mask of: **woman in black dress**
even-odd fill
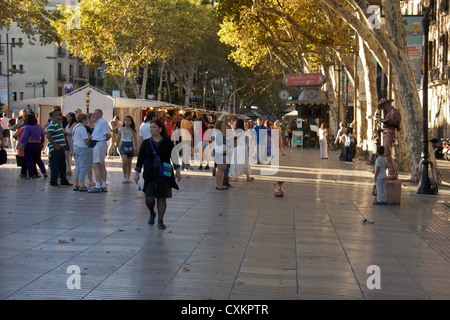
[[[174,144],[167,136],[167,129],[160,120],[153,120],[150,124],[150,129],[151,137],[143,141],[140,147],[137,162],[135,169],[136,173],[134,179],[137,184],[139,181],[140,173],[143,167],[143,171],[144,185],[142,190],[145,194],[146,204],[150,212],[150,218],[148,222],[151,226],[154,224],[156,215],[154,208],[156,199],[158,212],[158,228],[165,229],[166,227],[163,222],[163,218],[165,213],[167,204],[166,199],[172,197],[172,188],[179,189],[172,171],[171,177],[160,177],[159,171],[160,163],[173,163],[173,167],[176,172],[176,176],[178,183],[181,179],[180,168],[176,159],[172,159],[171,155]]]

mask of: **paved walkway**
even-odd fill
[[[165,231],[147,225],[148,215],[142,192],[138,192],[133,184],[121,184],[121,164],[118,159],[108,160],[109,190],[107,194],[90,194],[73,191],[69,188],[51,189],[43,179],[27,181],[18,178],[19,171],[12,161],[0,167],[0,299],[7,299],[224,299],[360,299],[450,299],[450,228],[449,187],[442,187],[438,195],[417,195],[415,186],[405,181],[402,188],[402,203],[398,206],[373,206],[371,167],[363,160],[357,160],[354,166],[337,160],[338,152],[330,152],[330,160],[319,160],[319,150],[287,149],[288,156],[280,158],[280,168],[277,176],[259,176],[260,165],[253,170],[256,181],[249,183],[244,180],[234,183],[235,188],[227,191],[215,190],[211,172],[196,170],[184,174],[180,188],[168,202]],[[285,198],[276,198],[273,193],[275,180],[284,179]],[[79,282],[68,267],[74,265],[80,268]],[[367,285],[376,283],[379,274],[380,290]],[[379,273],[368,270],[371,265],[379,266]],[[68,289],[67,280],[71,286],[80,284],[80,288]],[[362,218],[370,219],[374,224],[363,223]]]

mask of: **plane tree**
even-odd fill
[[[58,36],[56,31],[51,24],[52,19],[58,16],[58,11],[47,8],[48,0],[12,0],[6,1],[0,1],[0,26],[9,29],[12,23],[16,23],[23,33],[27,35],[31,44],[39,43],[42,44],[49,44],[57,40]]]
[[[217,2],[217,11],[222,20],[221,39],[235,48],[230,57],[243,66],[254,67],[265,56],[273,56],[273,62],[281,67],[287,72],[302,72],[319,69],[321,62],[326,61],[332,53],[344,66],[353,83],[354,68],[350,55],[350,45],[343,51],[333,45],[337,42],[348,41],[348,33],[342,31],[350,28],[354,33],[353,42],[358,39],[361,46],[359,52],[365,54],[366,71],[373,73],[373,56],[385,71],[392,70],[393,90],[397,107],[402,114],[403,118],[396,155],[396,164],[400,170],[410,171],[412,181],[418,181],[421,150],[422,115],[418,90],[408,55],[406,43],[406,32],[401,13],[399,1],[382,0],[385,16],[380,22],[379,27],[373,27],[373,12],[368,11],[368,0],[308,0],[300,1],[266,0],[221,0]],[[367,86],[370,91],[370,111],[374,109],[377,100],[373,83]],[[375,79],[370,73],[365,80]]]

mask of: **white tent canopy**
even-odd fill
[[[121,121],[128,115],[132,116],[138,130],[141,123],[142,109],[145,108],[162,109],[167,110],[176,110],[191,111],[201,113],[212,113],[218,116],[232,115],[224,111],[215,111],[192,108],[180,106],[162,101],[124,98],[120,97],[114,97],[91,85],[88,84],[72,92],[61,97],[54,97],[30,99],[19,101],[21,105],[39,105],[39,109],[41,124],[47,121],[48,115],[55,106],[61,107],[64,113],[73,112],[79,108],[84,113],[92,112],[96,109],[101,109],[103,113],[103,118],[108,122],[112,120],[114,115],[118,115]],[[87,110],[86,101],[87,96],[89,96],[89,110]]]
[[[63,97],[45,97],[43,98],[38,98],[23,100],[17,101],[18,104],[27,105],[45,105],[58,106],[62,107],[63,99]]]
[[[289,116],[298,116],[298,111],[296,110],[294,110],[284,115],[284,117]]]
[[[83,113],[93,112],[96,108],[102,110],[103,114],[103,118],[107,121],[112,120],[113,116],[113,109],[115,105],[115,101],[113,97],[102,91],[88,84],[68,94],[63,97],[63,110],[66,115],[69,112],[74,112],[77,108],[81,109]],[[86,98],[89,94],[89,110],[87,110],[86,102]]]
[[[179,106],[167,102],[150,100],[140,99],[135,99],[116,97],[115,100],[115,108],[156,108],[163,107],[167,110],[174,109],[178,109],[183,107]]]
[[[54,97],[30,99],[19,101],[21,105],[40,105],[40,114],[47,115],[55,105],[62,108],[64,114],[70,112],[74,112],[77,108],[81,109],[83,113],[91,112],[96,109],[101,109],[103,113],[103,118],[107,121],[113,120],[114,108],[117,108],[116,111],[121,110],[120,115],[129,110],[133,115],[137,123],[140,123],[140,109],[145,108],[156,108],[163,107],[167,110],[183,108],[182,107],[161,101],[143,100],[115,97],[108,94],[89,84],[61,97]],[[86,98],[89,94],[89,109],[87,111]]]

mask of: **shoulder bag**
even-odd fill
[[[149,142],[153,151],[153,153],[159,164],[159,177],[167,179],[171,178],[173,174],[173,169],[171,164],[169,163],[161,162],[159,157],[156,152],[153,143],[150,137]]]

